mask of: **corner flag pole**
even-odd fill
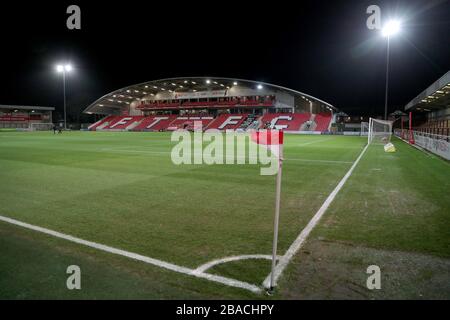
[[[283,144],[279,144],[279,148],[280,148],[279,152],[278,161],[278,169],[276,181],[276,199],[275,204],[274,227],[273,247],[272,254],[272,266],[271,271],[270,290],[273,290],[275,283],[275,271],[277,256],[277,249],[278,235],[279,223],[280,207],[281,185],[282,170],[283,154]],[[284,133],[279,133],[282,134]]]
[[[278,234],[279,224],[281,189],[282,166],[283,158],[283,152],[284,134],[282,130],[264,130],[252,132],[251,139],[258,144],[263,146],[271,151],[271,154],[276,156],[278,160],[278,168],[276,182],[276,199],[275,204],[274,227],[272,257],[272,264],[270,280],[270,291],[272,291],[275,285],[275,271],[277,256],[277,250]]]

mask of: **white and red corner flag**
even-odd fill
[[[251,133],[251,139],[258,144],[266,147],[277,157],[278,161],[278,168],[276,182],[276,193],[275,204],[274,225],[273,244],[272,253],[272,262],[270,282],[270,290],[273,290],[275,283],[275,273],[277,254],[278,231],[279,227],[280,204],[281,194],[281,180],[282,174],[283,152],[283,131],[279,130],[262,130],[260,131],[256,131]]]
[[[251,139],[258,144],[263,145],[268,149],[278,158],[282,161],[283,155],[283,140],[284,136],[283,131],[279,130],[262,130],[258,131],[251,132]]]

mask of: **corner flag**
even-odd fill
[[[274,284],[274,277],[276,264],[277,254],[277,244],[278,238],[279,220],[280,206],[281,184],[282,171],[283,153],[283,148],[284,136],[283,131],[275,130],[262,130],[251,133],[251,139],[258,144],[266,146],[278,160],[278,168],[276,182],[276,199],[275,204],[274,227],[272,258],[271,278],[270,285],[270,290],[273,290]]]
[[[258,144],[263,145],[273,153],[278,159],[282,158],[282,149],[284,137],[283,131],[275,130],[262,130],[260,131],[255,131],[251,133],[251,139]]]

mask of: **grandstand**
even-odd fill
[[[44,124],[48,124],[52,122],[52,113],[55,109],[53,107],[33,106],[5,105],[0,105],[0,129],[22,129],[26,130],[31,129],[38,129],[40,125]]]
[[[405,106],[405,111],[410,112],[414,112],[414,118],[412,126],[414,130],[430,134],[446,136],[450,136],[450,71],[449,71],[437,80],[412,100]]]
[[[450,160],[450,71],[449,71],[436,81],[412,100],[405,106],[405,111],[410,112],[410,129],[406,129],[402,121],[401,129],[396,129],[395,134],[404,140],[409,140],[410,143],[435,154],[445,159]]]
[[[180,129],[195,130],[194,122],[201,122],[203,130],[207,129],[230,130],[244,130],[266,128],[275,128],[287,131],[297,132],[318,133],[329,131],[334,119],[334,114],[337,110],[334,106],[319,99],[297,91],[272,84],[239,79],[196,77],[157,80],[129,86],[112,92],[98,99],[84,110],[85,113],[104,115],[105,117],[88,128],[92,131],[169,131]]]

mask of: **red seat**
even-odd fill
[[[116,117],[114,116],[107,116],[88,127],[88,130],[92,131],[96,131],[97,128],[103,124],[110,121]]]
[[[138,121],[142,120],[145,116],[117,116],[110,122],[111,123],[102,129],[107,130],[124,130],[129,126]]]
[[[145,118],[141,124],[138,127],[134,128],[140,131],[154,131],[167,130],[167,129],[171,123],[175,120],[177,116],[175,115],[156,115],[158,116],[153,116]]]
[[[288,131],[299,131],[301,127],[304,123],[310,119],[310,113],[266,113],[261,119],[261,127],[259,128],[264,128],[267,123],[270,123],[273,128],[277,128]]]
[[[248,114],[222,114],[213,121],[211,123],[208,127],[208,129],[214,129],[225,130],[229,129],[232,130],[236,130],[248,116]]]
[[[315,118],[316,126],[315,131],[322,131],[320,132],[328,131],[330,123],[332,119],[332,115],[328,113],[318,113]]]
[[[201,127],[203,131],[214,119],[214,117],[210,116],[180,116],[182,117],[177,117],[170,125],[167,129],[168,130],[186,129],[189,130],[198,129],[198,124],[201,123]]]

